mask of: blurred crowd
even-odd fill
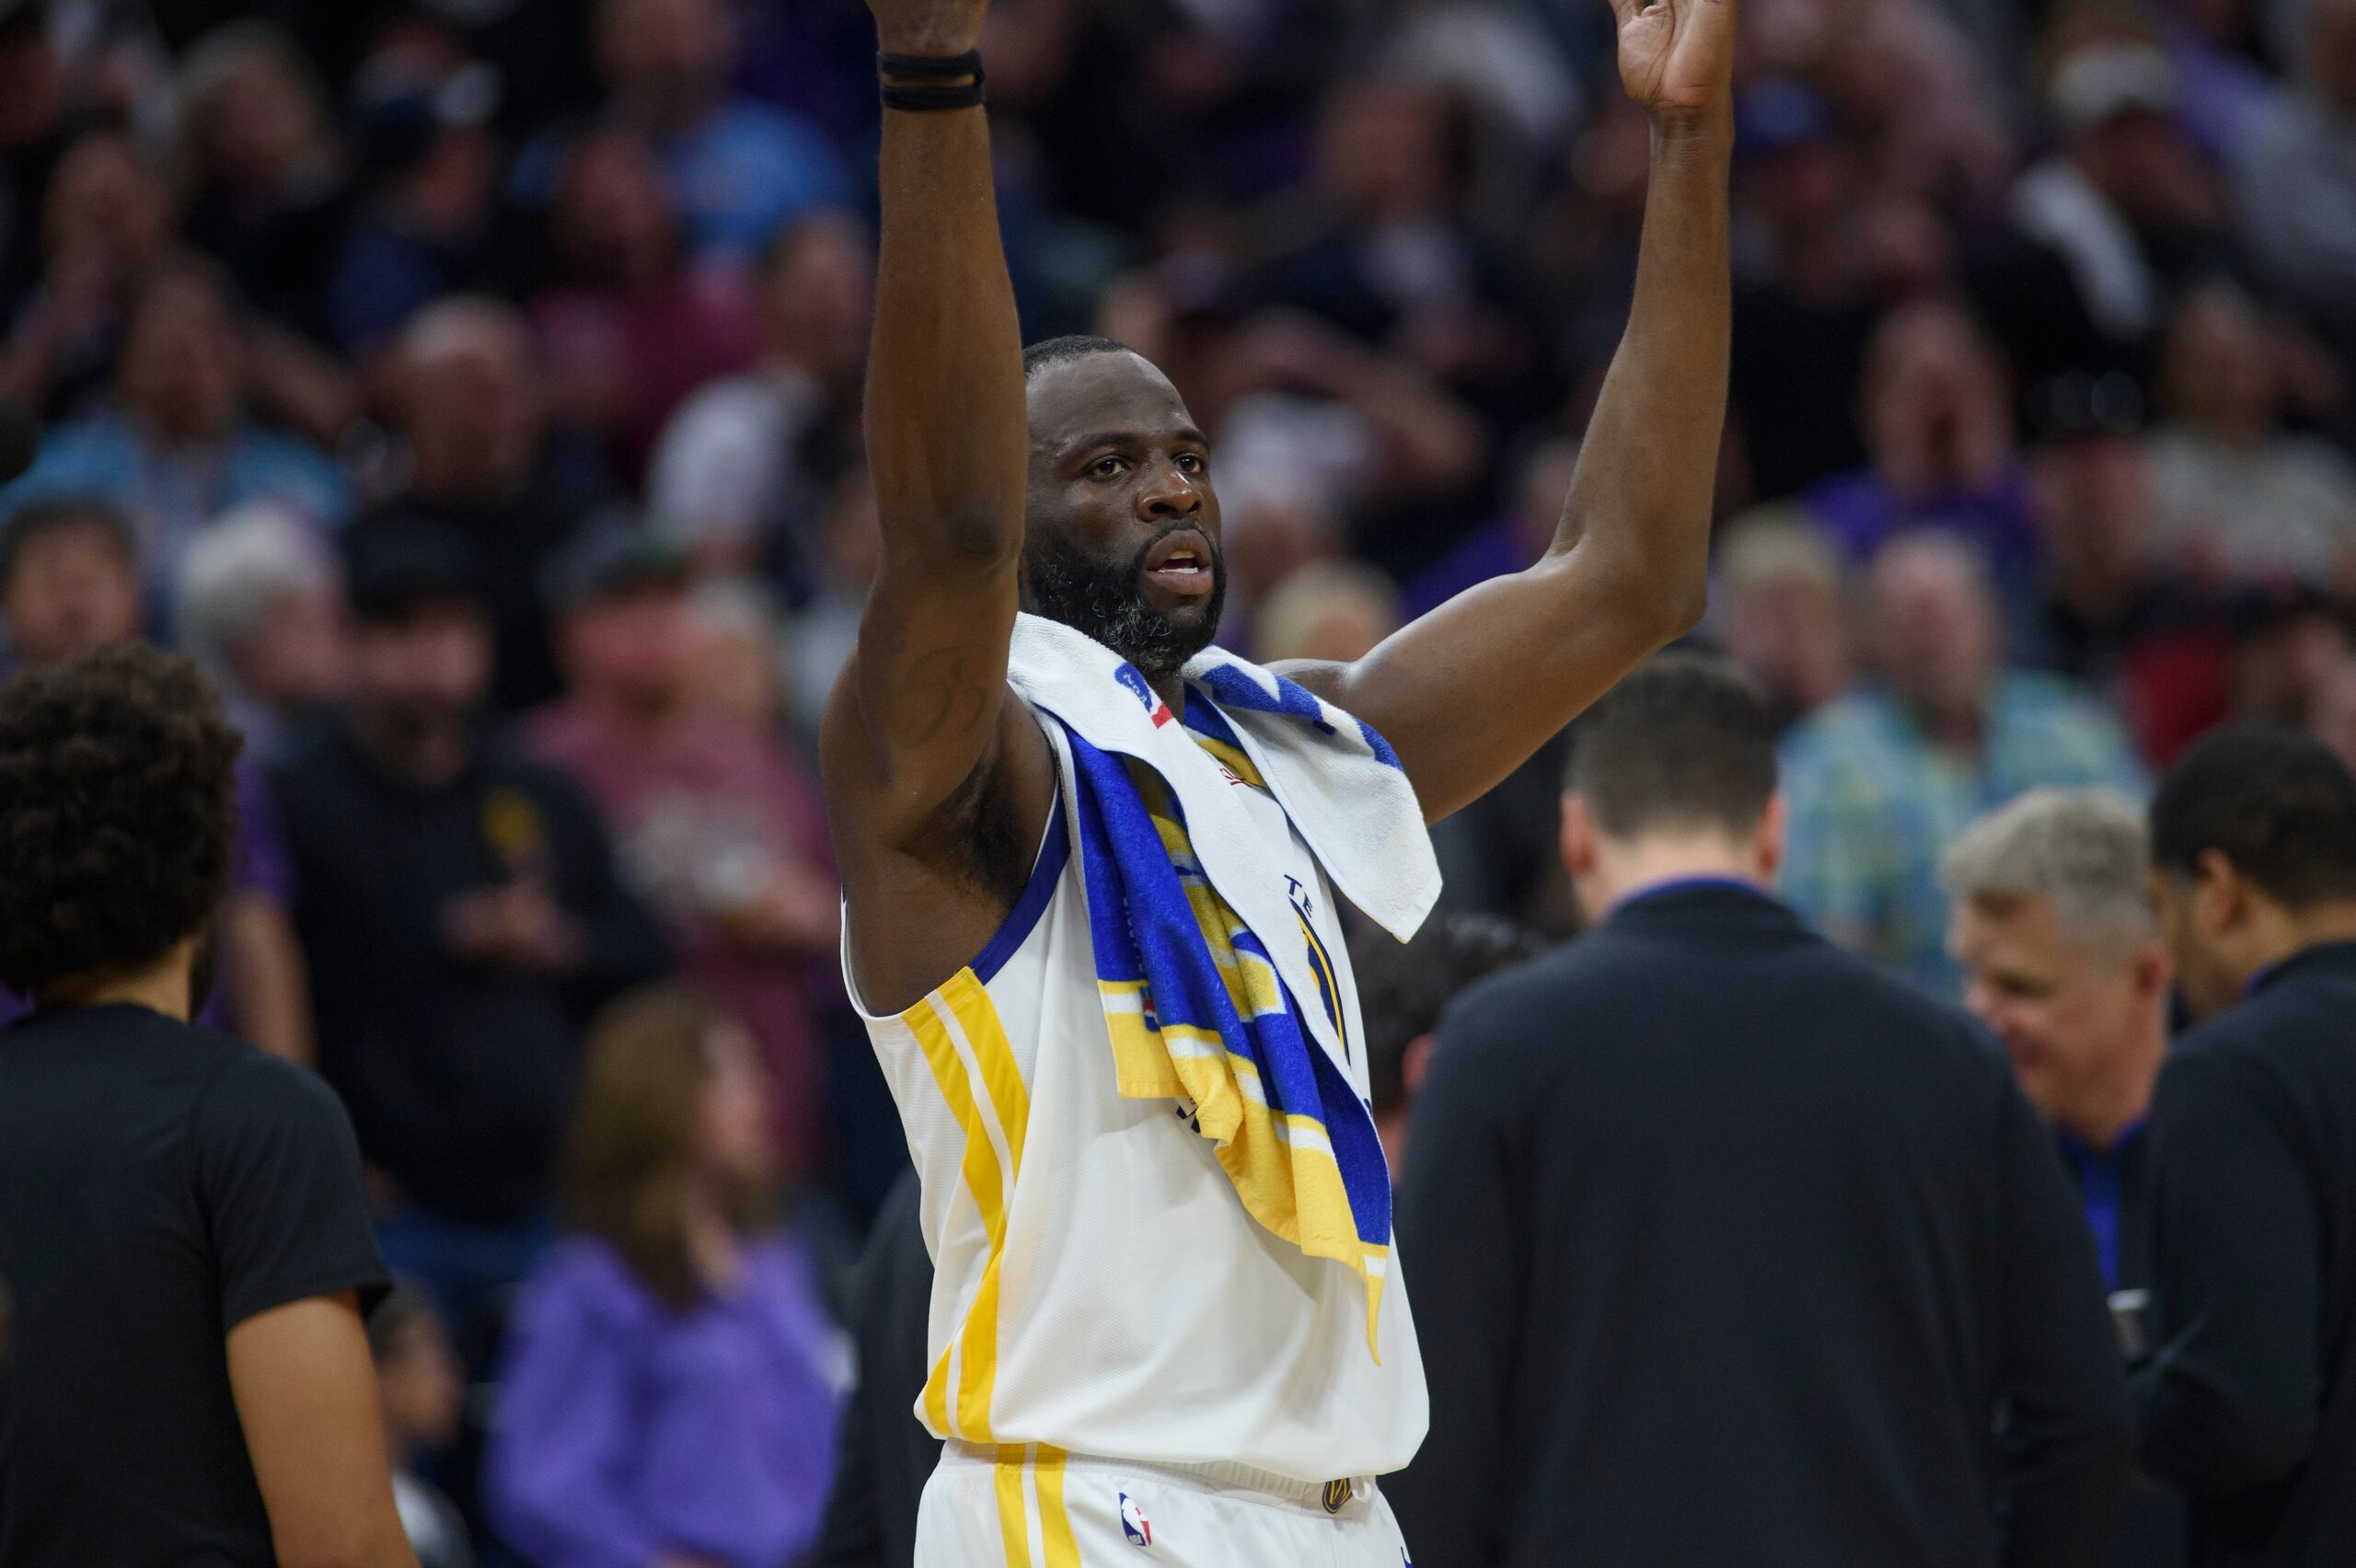
[[[891,1107],[841,992],[834,879],[810,745],[878,548],[858,423],[873,262],[873,31],[860,0],[12,0],[0,10],[0,388],[47,430],[34,467],[0,493],[0,660],[35,665],[130,634],[188,651],[222,687],[248,741],[244,854],[221,944],[218,1016],[329,1076],[353,1113],[392,1262],[419,1282],[474,1371],[490,1366],[511,1289],[549,1256],[588,1020],[641,982],[685,974],[741,1028],[746,1091],[709,1114],[675,1085],[666,1139],[797,1191],[794,1256],[745,1255],[779,1303],[743,1343],[797,1347],[796,1400],[837,1398],[837,1359],[803,1257],[840,1257],[906,1161]],[[1831,934],[1953,994],[1942,858],[1969,822],[2034,786],[2108,786],[2128,792],[2228,719],[2298,726],[2356,764],[2356,0],[1749,0],[1738,88],[1734,372],[1709,641],[1732,653],[1775,705],[1791,823],[1783,891]],[[1649,133],[1613,80],[1611,13],[1600,0],[998,0],[985,42],[1004,232],[1027,338],[1093,329],[1163,366],[1217,445],[1232,646],[1258,660],[1357,657],[1412,615],[1543,549],[1629,305]],[[1552,850],[1562,757],[1550,753],[1440,832],[1451,906],[1565,934],[1577,920]],[[557,1255],[527,1343],[595,1341],[635,1309],[595,1261]],[[560,1421],[545,1467],[499,1463],[510,1533],[568,1562],[562,1466],[589,1436]],[[816,1528],[814,1499],[752,1526],[790,1553]],[[640,1031],[709,1033],[657,1008]],[[452,1421],[424,1396],[428,1447]]]

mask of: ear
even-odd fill
[[[1437,1045],[1436,1034],[1427,1032],[1412,1040],[1403,1053],[1402,1063],[1403,1085],[1410,1103],[1419,1094],[1429,1069]]]
[[[2173,963],[2165,942],[2154,938],[2139,943],[2130,962],[2130,971],[2138,996],[2165,997],[2174,984]]]
[[[1782,796],[1778,792],[1769,798],[1754,833],[1752,849],[1755,863],[1763,881],[1772,885],[1776,882],[1784,853],[1788,824],[1788,809]]]
[[[1596,861],[1597,839],[1593,822],[1583,797],[1567,790],[1561,798],[1560,853],[1566,871],[1575,882],[1591,871]]]
[[[2191,901],[2199,925],[2211,932],[2228,932],[2246,923],[2251,913],[2250,887],[2223,852],[2212,849],[2201,851],[2196,859]]]

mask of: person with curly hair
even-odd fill
[[[188,1021],[205,998],[215,917],[230,887],[238,738],[190,661],[128,641],[17,676],[0,691],[0,985],[33,997],[36,1012],[0,1033],[0,1267],[15,1302],[0,1413],[0,1562],[29,1568],[107,1562],[415,1567],[395,1511],[363,1314],[388,1283],[372,1235],[351,1124],[330,1090],[306,1070]]]

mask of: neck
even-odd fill
[[[2245,983],[2271,968],[2316,947],[2356,940],[2356,901],[2332,901],[2295,911],[2281,910],[2270,923],[2262,940],[2254,947]]]
[[[57,979],[39,988],[35,1000],[40,1010],[118,1005],[140,1007],[181,1022],[188,1022],[192,1013],[193,970],[198,938],[191,936],[176,944],[159,958],[138,967],[113,967],[92,970]]]
[[[686,1197],[686,1230],[690,1254],[705,1286],[718,1294],[734,1286],[741,1264],[741,1239],[728,1216],[727,1205],[714,1179],[699,1178],[689,1182]]]
[[[2085,1103],[2054,1119],[2062,1129],[2090,1149],[2108,1154],[2125,1134],[2144,1120],[2166,1049],[2165,1020],[2155,1007],[2145,1027],[2139,1030],[2133,1051],[2109,1082],[2093,1088]]]
[[[1580,888],[1583,902],[1598,917],[1644,894],[1678,882],[1724,879],[1765,892],[1768,874],[1754,846],[1731,840],[1722,834],[1706,832],[1696,834],[1659,834],[1599,847],[1595,868]]]

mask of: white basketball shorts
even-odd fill
[[[1413,1568],[1389,1505],[1369,1480],[1306,1485],[1234,1465],[1172,1467],[1087,1458],[1036,1445],[988,1448],[952,1442],[923,1493],[915,1568]]]

